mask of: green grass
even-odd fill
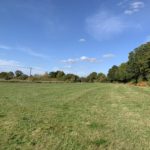
[[[0,149],[3,150],[46,150],[104,150],[102,149],[111,150],[146,150],[150,149],[150,88],[143,88],[131,86],[115,84],[64,84],[40,84],[18,83],[0,83]]]

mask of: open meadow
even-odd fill
[[[146,150],[150,149],[150,87],[144,87],[144,88],[119,84],[78,83],[60,83],[56,84],[24,83],[0,83],[0,149],[3,150],[59,150],[115,150]]]

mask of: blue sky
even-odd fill
[[[149,17],[150,11],[150,0],[104,0],[106,1],[98,0],[0,0],[0,70],[14,70],[13,66],[28,67],[33,67],[34,73],[41,73],[46,71],[63,70],[68,73],[69,72],[83,76],[93,71],[107,73],[109,68],[113,65],[118,65],[128,59],[128,53],[141,44],[150,40],[150,21]]]

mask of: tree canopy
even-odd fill
[[[139,81],[148,81],[150,78],[150,42],[149,42],[145,44],[144,44],[137,48],[133,51],[129,53],[128,61],[125,63],[123,63],[119,66],[113,66],[109,71],[107,76],[109,80],[109,81],[113,82],[114,81],[124,82],[135,81],[137,83]]]

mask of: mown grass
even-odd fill
[[[150,149],[150,88],[143,88],[123,85],[115,84],[63,84],[43,84],[9,83],[0,83],[0,149],[13,150],[17,149],[24,150],[99,150],[107,149],[110,150],[146,150]]]

